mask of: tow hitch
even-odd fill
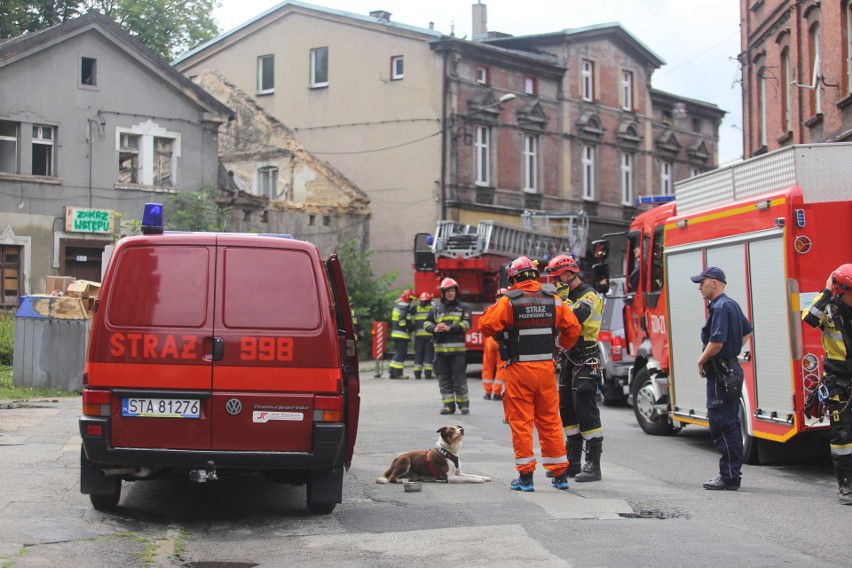
[[[216,471],[216,466],[212,460],[207,462],[207,469],[195,469],[189,472],[190,481],[200,483],[204,483],[208,481],[217,481],[218,477]]]

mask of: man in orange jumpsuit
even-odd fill
[[[498,401],[502,400],[504,384],[505,366],[505,362],[501,356],[499,350],[499,345],[493,337],[487,337],[484,341],[482,370],[481,374],[482,382],[485,393],[484,399]],[[499,299],[509,291],[505,288],[501,288],[498,293],[495,301]]]
[[[508,343],[509,357],[505,377],[504,407],[510,424],[518,478],[512,482],[510,488],[519,491],[534,491],[533,476],[536,466],[533,450],[532,430],[534,425],[538,432],[544,468],[553,473],[552,485],[557,489],[568,490],[568,479],[566,473],[568,463],[559,412],[559,399],[555,377],[554,350],[554,337],[557,332],[559,343],[564,349],[571,349],[578,339],[581,327],[571,309],[552,293],[542,289],[537,279],[539,270],[528,257],[520,257],[511,263],[507,272],[512,285],[508,293],[485,311],[479,321],[479,328],[485,337],[496,337]]]

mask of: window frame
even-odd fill
[[[3,308],[14,307],[18,306],[22,291],[22,287],[23,281],[22,277],[23,257],[25,253],[25,247],[20,245],[2,243],[0,246],[0,304]],[[7,302],[7,281],[9,278],[7,272],[12,270],[16,272],[14,278],[16,282],[14,298],[12,302]],[[9,248],[15,248],[17,253],[17,262],[7,262],[7,253]]]
[[[594,102],[594,62],[584,58],[581,63],[581,99],[588,102]]]
[[[591,201],[595,200],[596,187],[595,170],[596,157],[595,152],[595,146],[584,144],[581,151],[582,189],[583,193],[582,198],[587,201]]]
[[[660,173],[660,195],[672,195],[673,163],[665,160],[661,162]]]
[[[527,193],[538,193],[539,189],[539,137],[534,134],[524,134],[524,144],[522,153],[524,182],[523,191]]]
[[[327,46],[314,48],[310,48],[310,88],[314,89],[319,88],[326,88],[329,84],[329,50]],[[325,80],[321,81],[317,80],[319,71],[318,67],[319,63],[318,57],[320,54],[324,54],[324,59],[323,64],[325,76]]]
[[[279,170],[276,166],[267,165],[257,168],[256,194],[260,196],[266,196],[273,200],[278,200],[278,195],[277,186]]]
[[[1,122],[10,123],[14,129],[14,136],[0,135],[0,143],[5,142],[12,142],[13,146],[11,154],[12,171],[7,171],[0,169],[0,173],[16,174],[20,174],[20,154],[21,122],[8,120],[2,120]],[[3,160],[0,160],[0,164],[2,164]]]
[[[475,73],[475,81],[477,84],[488,85],[490,84],[490,69],[488,66],[480,65],[476,66]]]
[[[538,81],[536,77],[528,75],[524,77],[524,94],[534,96],[538,96]]]
[[[256,95],[267,95],[275,93],[275,61],[274,54],[266,54],[257,57],[257,76]],[[271,76],[271,86],[264,87],[267,76],[264,67],[264,62],[271,61],[271,69],[269,69]]]
[[[790,47],[786,46],[781,50],[780,59],[780,69],[782,80],[781,99],[781,113],[782,133],[785,134],[791,131],[792,117],[792,110],[791,103],[792,97]]]
[[[391,72],[391,80],[402,80],[404,77],[404,55],[397,55],[390,58]],[[401,69],[397,70],[398,63]]]
[[[629,70],[621,70],[621,86],[620,90],[621,96],[621,109],[628,111],[633,111],[633,72]]]
[[[819,85],[819,81],[821,66],[821,31],[820,22],[817,21],[812,24],[808,30],[808,44],[810,59],[809,58],[810,75],[812,83],[811,85],[813,93],[810,98],[810,106],[811,116],[817,116],[822,114],[822,97]]]
[[[118,155],[118,170],[116,176],[116,186],[137,185],[149,187],[176,188],[180,182],[178,165],[181,154],[182,137],[180,133],[167,131],[150,120],[130,127],[116,127],[115,151]],[[122,153],[127,153],[127,149],[121,146],[123,135],[129,135],[138,136],[138,167],[136,168],[139,173],[137,182],[126,182],[119,179]],[[156,139],[170,139],[170,161],[167,169],[163,167],[162,156],[162,149],[157,148]],[[161,180],[166,170],[170,181],[168,185],[162,185],[154,183],[156,174]],[[155,171],[159,166],[159,171]]]
[[[44,177],[56,177],[56,145],[55,145],[57,130],[55,126],[33,123],[32,126],[33,131],[31,159],[31,167],[30,171],[32,175]],[[35,173],[35,162],[37,155],[36,146],[49,147],[47,151],[47,166],[46,173]],[[50,136],[46,138],[41,135],[45,132],[51,132]],[[38,131],[38,136],[35,132]]]
[[[622,205],[629,206],[633,206],[634,180],[634,173],[633,168],[635,161],[633,153],[627,152],[622,152],[620,158],[620,171],[621,199]]]
[[[474,149],[475,154],[474,165],[474,182],[476,186],[487,187],[491,185],[491,128],[487,125],[480,124],[475,126]]]
[[[79,72],[78,76],[79,80],[78,87],[85,89],[98,89],[98,71],[97,58],[83,55],[80,55],[79,62]],[[86,62],[91,60],[92,74],[91,72],[92,82],[87,83],[85,80]]]
[[[765,67],[760,67],[757,72],[758,86],[758,121],[759,147],[767,147],[767,88],[767,80]]]

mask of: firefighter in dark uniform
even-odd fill
[[[736,302],[725,294],[726,276],[719,267],[706,267],[699,275],[690,277],[692,281],[699,284],[699,291],[708,304],[708,318],[701,331],[702,352],[697,362],[699,375],[706,379],[707,413],[711,438],[721,456],[719,462],[719,476],[702,484],[705,489],[735,491],[740,487],[743,456],[742,426],[739,419],[740,401],[727,399],[717,377],[719,366],[724,366],[742,382],[743,372],[737,359],[744,343],[753,330],[751,325]]]
[[[838,482],[838,499],[841,504],[852,505],[852,409],[849,404],[852,399],[852,264],[843,264],[833,272],[826,283],[826,287],[803,313],[803,321],[813,327],[819,327],[822,333],[822,342],[825,353],[823,381],[828,391],[827,403],[831,426],[830,449],[836,477]]]
[[[602,378],[597,342],[602,320],[603,300],[593,287],[583,282],[579,277],[580,267],[574,259],[566,255],[558,255],[548,263],[547,276],[555,277],[557,294],[571,309],[582,327],[580,337],[574,347],[562,356],[562,363],[559,380],[560,413],[567,442],[568,457],[570,465],[567,474],[580,483],[601,480],[600,458],[602,451],[603,433],[597,401],[597,394]],[[581,469],[580,464],[584,440],[586,444],[586,462]]]
[[[455,414],[456,405],[462,414],[469,414],[469,394],[466,375],[465,335],[471,326],[471,309],[459,299],[459,285],[453,278],[445,278],[440,282],[441,299],[439,303],[431,308],[424,325],[425,331],[432,334],[435,354],[433,365],[434,372],[438,378],[443,407],[440,414]]]
[[[393,309],[391,319],[391,338],[394,342],[395,346],[395,352],[389,367],[389,378],[394,379],[408,379],[404,374],[404,364],[412,328],[413,316],[411,308],[411,303],[416,297],[411,289],[406,289],[397,301]]]
[[[414,358],[414,371],[415,379],[420,379],[424,372],[426,379],[431,379],[433,370],[434,348],[432,341],[432,335],[424,329],[426,319],[432,307],[432,295],[427,292],[423,292],[419,297],[419,304],[415,307],[414,318],[415,349]]]

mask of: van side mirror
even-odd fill
[[[609,254],[609,242],[606,240],[597,240],[592,243],[593,247],[593,255],[596,260],[604,261],[608,258]]]

